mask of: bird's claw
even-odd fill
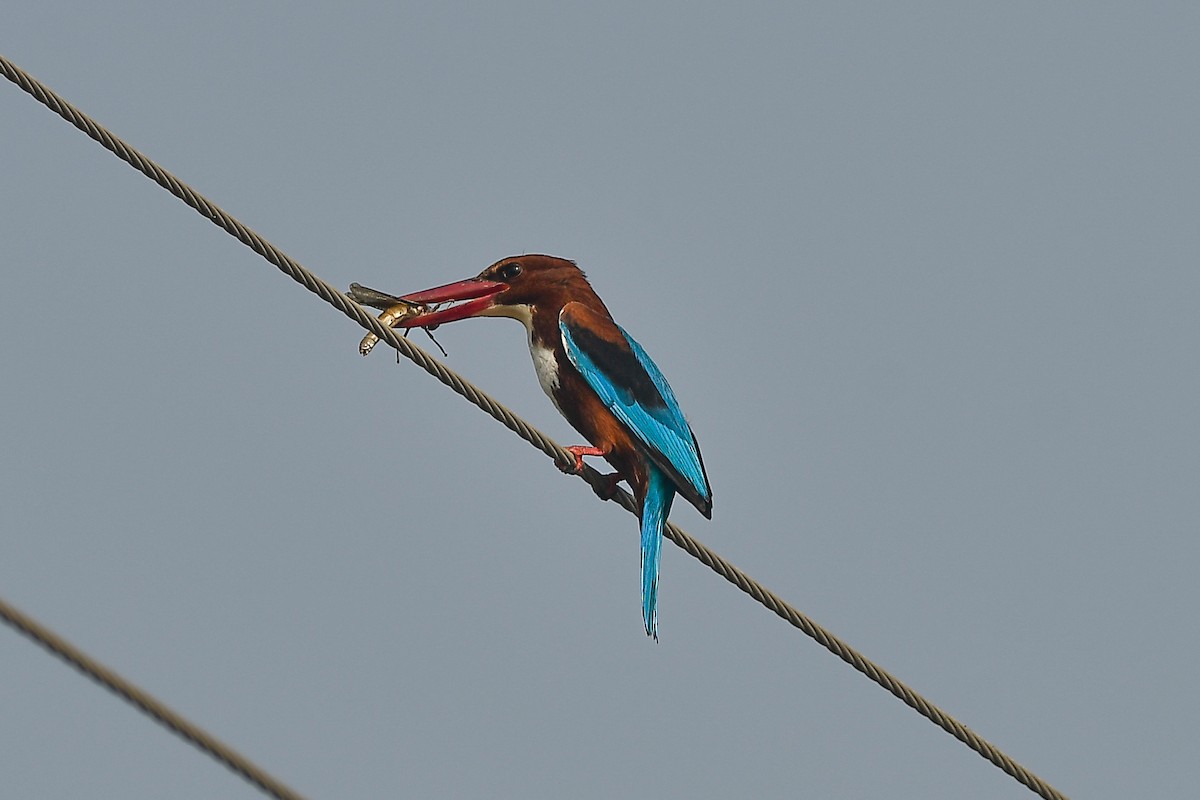
[[[602,500],[608,501],[613,499],[617,492],[619,483],[621,479],[621,475],[615,472],[601,477],[599,483],[593,486],[594,493]]]
[[[571,446],[563,448],[574,457],[574,464],[563,465],[561,462],[555,461],[560,470],[567,474],[580,474],[583,469],[583,456],[603,456],[607,453],[601,449],[591,446]]]

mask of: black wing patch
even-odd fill
[[[572,337],[579,348],[587,353],[589,357],[610,381],[614,388],[629,396],[629,400],[648,408],[664,408],[667,404],[650,376],[626,343],[618,345],[603,338],[587,328],[567,323]]]

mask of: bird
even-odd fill
[[[712,493],[697,441],[668,382],[646,351],[616,322],[579,267],[571,260],[543,254],[528,254],[501,259],[472,278],[401,296],[399,300],[424,306],[423,313],[406,316],[393,324],[402,328],[426,328],[474,317],[505,317],[519,320],[527,330],[529,348],[539,383],[558,411],[589,443],[565,448],[575,459],[564,471],[579,473],[585,456],[601,456],[617,471],[608,476],[609,498],[622,479],[630,486],[639,510],[641,541],[641,579],[643,620],[646,634],[658,641],[657,601],[663,529],[677,493],[711,520]]]

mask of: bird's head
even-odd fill
[[[484,270],[476,277],[402,296],[403,300],[435,307],[451,302],[456,304],[405,319],[397,326],[402,328],[429,327],[477,316],[500,316],[518,319],[528,326],[540,307],[549,310],[556,315],[565,303],[574,300],[583,301],[603,307],[581,270],[571,261],[553,256],[535,254],[509,257],[496,262]]]

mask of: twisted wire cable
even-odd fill
[[[303,796],[270,774],[227,744],[190,721],[158,699],[93,658],[34,619],[0,598],[0,619],[85,675],[130,703],[185,740],[207,753],[266,794],[279,800],[304,800]]]
[[[574,459],[566,450],[507,408],[404,337],[379,322],[374,316],[197,192],[114,135],[1,55],[0,72],[29,94],[241,242],[406,357],[562,465],[573,465]],[[808,617],[672,523],[668,523],[663,534],[685,551],[807,635],[1045,800],[1066,800],[1066,796]],[[586,465],[580,476],[599,494],[608,486],[597,471]],[[634,499],[622,489],[609,498],[636,515],[638,511]]]

